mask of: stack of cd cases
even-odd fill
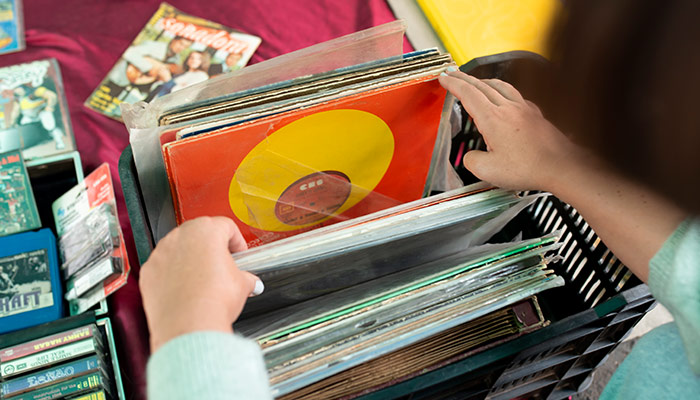
[[[16,400],[37,400],[62,398],[88,400],[106,400],[118,398],[116,391],[108,341],[103,332],[103,328],[93,323],[65,330],[29,341],[19,343],[0,349],[0,382],[2,398]]]

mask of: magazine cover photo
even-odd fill
[[[115,119],[121,119],[120,104],[124,102],[132,104],[139,101],[149,102],[155,98],[169,94],[217,75],[237,70],[245,66],[261,42],[259,37],[239,32],[216,23],[185,14],[164,2],[155,14],[85,103],[87,107]]]
[[[0,153],[20,149],[25,160],[31,160],[50,156],[74,150],[75,146],[69,120],[58,65],[54,58],[0,68]]]

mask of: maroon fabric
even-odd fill
[[[22,52],[0,56],[0,67],[50,57],[56,58],[60,64],[78,149],[81,155],[84,169],[88,174],[103,162],[109,163],[117,188],[118,211],[127,242],[133,268],[128,284],[110,298],[110,312],[113,322],[124,384],[128,398],[145,399],[145,365],[149,354],[148,333],[138,288],[139,268],[117,170],[119,156],[128,143],[128,135],[124,125],[86,108],[82,104],[100,82],[159,6],[159,1],[133,0],[24,0],[24,12],[27,49]],[[171,4],[184,12],[205,18],[261,37],[263,42],[252,59],[253,63],[393,20],[394,16],[384,0],[269,0],[239,1],[233,0],[185,1],[171,0]],[[410,45],[405,41],[404,50],[411,51]]]

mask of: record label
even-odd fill
[[[281,222],[291,225],[303,225],[319,221],[332,214],[342,206],[349,196],[352,188],[348,176],[339,171],[323,171],[308,175],[291,184],[281,195],[275,207],[275,214]]]

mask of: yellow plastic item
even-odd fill
[[[526,50],[548,57],[546,47],[547,39],[554,17],[561,7],[561,0],[416,0],[445,46],[460,66],[475,58],[509,51]]]

